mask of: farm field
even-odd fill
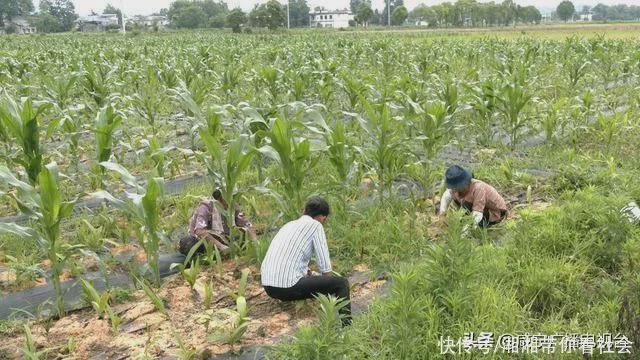
[[[81,35],[4,37],[0,45],[0,324],[0,358],[200,358],[213,356],[286,359],[367,358],[402,359],[452,358],[444,352],[445,339],[462,339],[466,333],[492,333],[491,351],[472,341],[462,358],[582,359],[591,350],[594,358],[635,359],[640,340],[640,230],[619,211],[632,201],[640,202],[640,44],[634,24],[591,28],[568,35],[564,28],[542,33],[519,29],[512,32],[438,34],[426,31],[370,32],[304,32],[235,35],[218,32],[189,32],[130,35]],[[351,278],[354,324],[341,331],[333,303],[314,301],[284,304],[268,298],[260,286],[259,267],[273,235],[282,224],[297,217],[309,195],[326,196],[333,210],[325,225],[334,271]],[[216,183],[232,205],[239,204],[258,230],[259,242],[236,240],[226,258],[212,251],[192,262],[175,255],[177,240],[186,233],[193,208],[209,194]],[[509,219],[490,229],[469,228],[470,217],[454,211],[444,221],[436,216],[444,171],[451,164],[461,164],[502,193],[510,206]],[[540,345],[514,346],[498,339],[503,334],[575,335],[572,343],[557,343],[553,353]]]

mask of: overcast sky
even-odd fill
[[[172,0],[72,0],[76,8],[76,12],[82,15],[87,15],[93,10],[100,13],[104,8],[106,4],[111,3],[116,7],[124,9],[127,16],[138,14],[145,15],[153,13],[164,7],[168,8]],[[349,4],[349,0],[308,0],[308,3],[312,9],[316,6],[323,6],[328,9],[337,9],[348,8]],[[575,0],[574,4],[578,10],[583,5],[588,5],[592,6],[601,3],[609,5],[622,3],[629,4],[640,5],[640,0]],[[544,11],[555,8],[561,0],[515,0],[515,2],[521,5],[535,5]],[[267,0],[226,0],[227,4],[231,8],[239,6],[245,10],[250,10],[256,3],[260,3]],[[441,0],[405,0],[405,4],[409,10],[421,3],[429,5],[441,3]],[[372,0],[373,8],[383,8],[384,0]],[[34,0],[34,3],[37,8],[38,0]],[[287,0],[279,0],[284,4]],[[456,0],[448,0],[452,3]],[[498,3],[502,0],[494,0]]]

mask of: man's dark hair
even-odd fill
[[[328,216],[330,213],[330,206],[324,198],[317,196],[308,199],[305,205],[304,214],[309,216],[313,218],[317,216]]]
[[[220,189],[216,187],[212,193],[212,197],[216,200],[220,200],[222,198],[222,194]]]

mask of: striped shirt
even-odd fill
[[[308,273],[308,265],[314,252],[321,272],[327,273],[332,271],[325,233],[321,223],[307,215],[303,215],[299,219],[289,222],[282,227],[271,242],[261,266],[261,285],[282,288],[290,288]]]

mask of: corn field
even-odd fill
[[[442,338],[459,339],[470,333],[532,334],[618,334],[633,342],[631,354],[600,355],[603,348],[594,347],[594,358],[633,358],[640,340],[640,230],[619,213],[624,204],[640,200],[640,42],[598,36],[545,40],[524,36],[514,39],[449,37],[410,33],[299,33],[237,36],[212,31],[123,36],[74,35],[6,38],[0,45],[0,271],[2,296],[48,284],[55,290],[50,306],[28,313],[16,309],[0,323],[8,347],[0,347],[0,358],[35,358],[112,356],[190,358],[215,354],[217,342],[242,353],[256,338],[276,336],[255,323],[260,320],[254,290],[258,268],[276,228],[298,217],[308,196],[321,195],[329,199],[333,212],[325,227],[336,272],[349,275],[360,264],[390,281],[387,296],[371,301],[349,329],[340,330],[334,310],[342,304],[326,297],[312,304],[313,322],[294,325],[292,341],[270,347],[265,357],[286,359],[371,358],[400,359],[443,359]],[[233,229],[233,209],[237,203],[261,230],[258,242],[235,241],[228,259],[209,247],[205,256],[172,266],[181,273],[164,278],[161,254],[175,252],[176,241],[185,234],[193,208],[218,185],[230,205],[226,218]],[[434,217],[445,167],[455,163],[471,168],[475,177],[494,185],[510,204],[513,217],[491,230],[462,231],[469,219],[455,212],[444,225]],[[59,331],[66,322],[81,318],[105,324],[102,338],[91,340]],[[158,325],[132,331],[126,311],[143,303],[157,314]],[[65,308],[66,281],[81,283],[88,307],[81,311]],[[94,272],[107,281],[113,273],[131,277],[131,287],[98,290],[86,276]],[[188,317],[177,318],[172,300],[178,286],[190,295]],[[569,352],[521,354],[518,358],[582,358],[584,344]],[[503,349],[489,353],[462,348],[460,358],[515,358]],[[120,256],[122,249],[139,249],[135,258]],[[112,344],[112,353],[88,342]],[[192,336],[188,326],[198,327],[204,336]],[[128,336],[136,336],[138,343],[122,342]],[[225,279],[228,288],[211,279]],[[170,340],[153,340],[164,333]],[[613,349],[624,343],[618,336]]]

